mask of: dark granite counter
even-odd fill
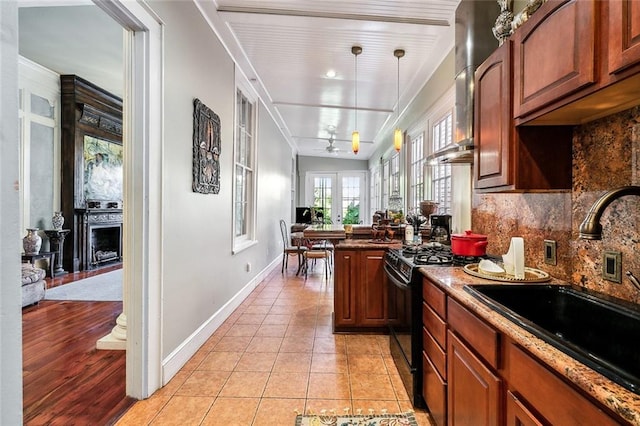
[[[548,344],[488,307],[468,293],[462,289],[465,284],[499,284],[499,282],[477,278],[466,273],[459,267],[424,267],[419,270],[427,277],[439,285],[447,294],[463,304],[468,309],[473,312],[536,356],[550,368],[568,380],[632,424],[640,426],[640,396],[633,393]],[[551,282],[561,284],[557,280]]]
[[[393,242],[388,242],[382,243],[374,242],[370,239],[345,239],[338,242],[334,247],[339,250],[367,249],[369,250],[374,249],[402,248],[402,242],[399,240],[393,240]]]

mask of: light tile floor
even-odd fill
[[[399,412],[413,409],[389,352],[387,335],[332,334],[333,288],[332,277],[326,282],[321,267],[311,271],[307,280],[295,275],[295,265],[291,265],[283,276],[276,267],[172,379],[168,384],[147,399],[134,404],[116,424],[120,426],[131,425],[245,425],[294,426],[295,410],[316,413],[324,409],[341,411],[348,407],[353,413],[360,408],[365,414],[371,409]],[[429,415],[416,409],[416,417],[420,425],[430,425]]]

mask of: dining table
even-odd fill
[[[320,241],[326,243],[330,243],[334,245],[338,242],[346,238],[346,233],[343,225],[331,224],[318,224],[316,225],[311,225],[301,231],[291,233],[292,244],[297,246],[299,248],[305,246],[311,248],[316,243]],[[299,261],[298,269],[295,275],[299,275],[302,270],[303,262]]]

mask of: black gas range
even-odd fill
[[[449,245],[438,243],[428,243],[423,245],[411,246],[405,246],[398,248],[388,250],[385,259],[385,264],[392,270],[398,273],[408,281],[411,281],[413,273],[418,267],[427,266],[463,266],[467,264],[475,263],[479,262],[482,258],[478,257],[458,256],[453,254]]]
[[[388,290],[388,311],[391,354],[405,386],[414,406],[423,408],[425,404],[422,394],[422,276],[417,269],[421,267],[462,266],[467,264],[479,262],[480,258],[474,257],[454,256],[449,245],[437,243],[428,243],[420,246],[406,246],[402,248],[388,250],[385,256],[384,267],[389,283]]]

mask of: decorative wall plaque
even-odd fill
[[[220,132],[220,119],[213,111],[196,98],[194,102],[193,158],[193,191],[206,194],[211,193],[218,194],[220,189],[220,174],[219,157],[221,149]]]

